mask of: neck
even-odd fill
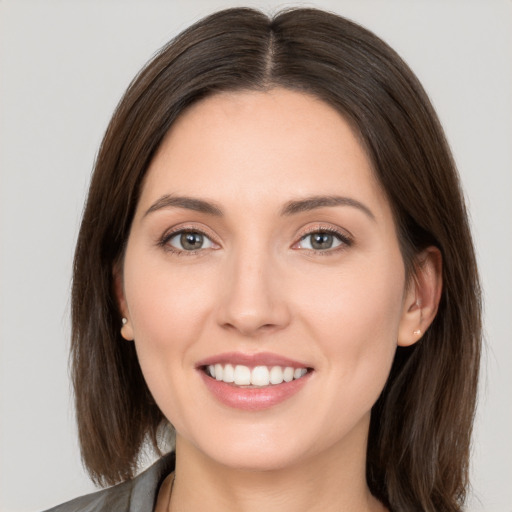
[[[206,509],[210,512],[255,512],[260,510],[287,512],[382,512],[386,509],[371,494],[366,484],[365,468],[366,436],[362,440],[352,439],[343,446],[332,447],[324,452],[305,458],[294,464],[279,469],[257,470],[239,469],[225,466],[210,458],[186,440],[178,435],[176,445],[176,469],[169,512],[185,512]]]

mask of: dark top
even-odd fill
[[[159,489],[165,477],[175,469],[175,456],[173,452],[164,456],[149,468],[133,479],[103,490],[83,496],[48,510],[45,512],[153,512],[156,504]]]

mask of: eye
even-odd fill
[[[325,251],[334,249],[344,244],[346,245],[350,245],[350,240],[346,237],[338,233],[323,230],[319,230],[308,234],[302,237],[295,248],[319,251]]]
[[[185,251],[189,252],[204,249],[214,248],[214,244],[211,239],[201,232],[188,230],[174,233],[167,239],[166,244],[179,251]]]

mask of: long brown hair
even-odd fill
[[[111,484],[133,477],[142,446],[148,441],[156,445],[157,429],[166,421],[151,396],[140,369],[133,344],[120,337],[120,318],[113,291],[113,266],[121,260],[145,173],[166,132],[186,107],[218,91],[263,90],[278,86],[311,93],[338,110],[353,126],[367,152],[393,210],[408,275],[414,273],[415,255],[429,244],[438,247],[443,257],[443,291],[437,317],[420,342],[409,348],[399,348],[387,383],[372,412],[367,458],[367,482],[373,494],[394,511],[460,511],[468,485],[468,459],[477,388],[481,333],[480,291],[474,252],[457,172],[439,121],[419,81],[395,52],[371,32],[340,16],[314,9],[284,10],[272,18],[252,9],[237,8],[218,12],[193,25],[164,47],[134,79],[114,113],[98,154],[76,248],[72,297],[72,367],[80,441],[84,462],[95,482]]]

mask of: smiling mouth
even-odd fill
[[[220,364],[211,364],[201,368],[206,374],[213,379],[238,387],[253,388],[259,388],[273,386],[298,380],[302,378],[313,369],[307,368],[295,368],[288,366],[256,366],[252,368],[244,365]]]

